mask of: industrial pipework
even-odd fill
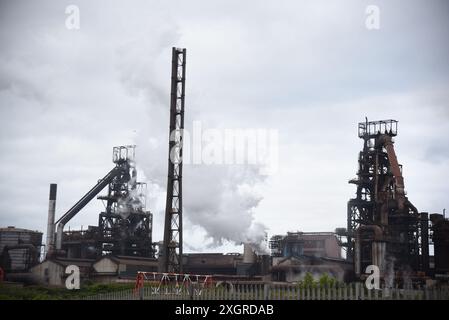
[[[102,190],[116,177],[120,175],[127,176],[129,169],[129,164],[125,162],[124,164],[118,165],[114,168],[102,179],[87,193],[70,209],[56,222],[57,226],[56,241],[56,250],[62,250],[62,238],[64,226],[81,210]]]

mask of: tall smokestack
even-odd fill
[[[55,212],[56,200],[57,188],[57,184],[50,184],[49,202],[48,215],[47,233],[46,246],[46,256],[47,258],[51,256],[54,250],[55,232]]]

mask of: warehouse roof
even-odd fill
[[[132,265],[139,265],[137,266],[149,265],[153,266],[157,263],[157,259],[153,258],[144,257],[126,256],[114,256],[110,255],[108,256],[104,256],[94,262],[96,263],[103,259],[109,259],[114,262],[119,264]]]
[[[91,267],[95,260],[87,259],[67,258],[58,258],[56,259],[51,259],[47,260],[63,266],[75,265],[79,267]]]
[[[36,230],[32,230],[20,228],[17,228],[13,226],[7,226],[9,227],[0,228],[0,232],[22,232],[39,233],[43,233],[41,232]]]

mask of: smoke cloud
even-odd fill
[[[191,222],[204,228],[207,233],[213,240],[212,245],[222,245],[224,240],[230,240],[236,244],[249,243],[258,251],[264,251],[264,242],[266,227],[255,219],[254,215],[257,207],[263,198],[257,191],[257,185],[264,183],[264,177],[258,173],[257,168],[250,166],[240,166],[212,165],[190,166],[185,167],[185,181],[187,186],[185,190],[185,214]]]
[[[264,183],[265,178],[258,165],[227,165],[183,164],[183,188],[184,224],[187,228],[189,224],[201,227],[211,242],[206,246],[210,248],[223,245],[227,240],[235,244],[250,243],[257,252],[266,252],[266,247],[264,242],[266,227],[255,219],[255,210],[263,198],[257,190],[257,186]],[[154,42],[139,38],[139,45],[133,46],[126,45],[126,49],[119,53],[120,61],[118,68],[122,84],[130,94],[138,96],[145,100],[148,107],[146,117],[140,117],[140,126],[136,131],[135,142],[137,146],[136,159],[150,185],[149,189],[163,191],[155,195],[150,195],[154,202],[165,203],[167,178],[169,125],[169,101],[171,48],[177,41],[176,31],[164,30]],[[190,95],[191,90],[187,83],[186,106],[186,131],[193,126],[189,119],[204,120],[200,105],[191,107],[190,99],[195,100],[195,94]],[[160,216],[164,215],[163,208],[158,208],[156,214]],[[187,79],[188,77],[188,57],[187,53]],[[189,237],[184,237],[187,244]],[[135,63],[143,59],[142,63]]]

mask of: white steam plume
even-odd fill
[[[213,246],[222,244],[225,239],[239,245],[243,242],[249,242],[258,253],[267,251],[263,245],[266,227],[254,219],[255,209],[263,198],[254,190],[264,179],[256,165],[184,165],[183,180],[184,219],[203,228],[212,242]],[[121,52],[118,66],[120,77],[125,88],[138,98],[144,97],[142,103],[147,114],[136,115],[137,134],[135,143],[139,146],[136,155],[139,165],[144,171],[145,176],[162,190],[166,189],[168,153],[169,98],[171,58],[171,47],[177,43],[177,33],[164,30],[157,39],[148,39],[142,38],[132,42],[136,45],[127,44],[126,51]],[[202,119],[200,113],[191,108],[189,99],[193,99],[189,86],[186,100],[186,127],[190,127],[188,119]],[[184,239],[188,243],[188,236],[184,234]],[[154,226],[159,229],[164,226]]]

